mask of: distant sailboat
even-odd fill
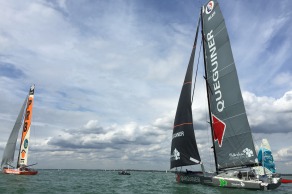
[[[34,175],[39,172],[35,170],[28,167],[36,164],[27,165],[28,156],[28,152],[30,133],[30,129],[32,118],[32,112],[34,97],[34,90],[36,86],[32,85],[29,91],[29,93],[24,102],[18,116],[12,131],[7,142],[3,155],[1,165],[2,171],[4,174],[27,175]],[[18,135],[23,122],[23,129],[21,137],[20,147],[18,156],[17,165],[16,167],[12,166]]]
[[[276,169],[270,145],[267,139],[262,139],[261,147],[260,148],[258,154],[258,160],[261,166],[255,167],[254,168],[258,174],[263,175],[267,174],[267,175],[276,173]],[[285,184],[290,183],[292,183],[292,181],[291,179],[287,179],[283,177],[282,178],[281,182]]]
[[[240,88],[235,64],[232,53],[229,39],[223,16],[219,7],[217,0],[210,0],[207,4],[202,7],[196,33],[194,45],[183,84],[178,104],[174,123],[171,149],[170,168],[201,164],[202,171],[195,172],[191,171],[176,171],[176,181],[184,183],[199,183],[207,185],[222,187],[241,188],[259,190],[271,190],[280,186],[281,182],[281,178],[277,174],[263,175],[256,174],[252,167],[259,165],[250,127],[248,121]],[[192,112],[192,101],[191,97],[193,65],[200,22],[202,27],[202,34],[205,76],[208,104],[209,115],[216,171],[212,173],[205,172],[203,163],[199,153],[194,132]]]
[[[272,153],[271,148],[267,139],[262,139],[261,146],[258,153],[258,161],[260,165],[260,166],[253,168],[256,170],[257,174],[263,175],[266,174],[271,174],[276,173],[276,170],[274,161]]]

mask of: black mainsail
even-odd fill
[[[199,164],[201,161],[196,142],[193,125],[192,111],[191,104],[192,106],[191,95],[192,85],[193,69],[194,59],[196,48],[200,18],[197,26],[197,30],[193,48],[182,88],[178,104],[175,118],[173,130],[171,150],[170,167],[171,168],[190,165]]]
[[[210,120],[212,131],[216,161],[216,169],[221,170],[227,168],[246,166],[252,166],[256,164],[256,154],[251,132],[247,117],[241,92],[236,69],[233,57],[229,38],[224,19],[218,4],[217,0],[212,0],[203,6],[201,15],[202,23],[202,31],[204,42],[204,54],[207,92],[209,103]]]

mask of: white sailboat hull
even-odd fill
[[[258,176],[248,175],[248,173],[243,173],[242,177],[239,178],[237,175],[239,171],[228,171],[222,173],[218,175],[210,173],[205,173],[205,175],[201,172],[176,172],[176,179],[178,183],[195,184],[200,184],[219,187],[236,188],[256,190],[273,190],[277,188],[281,185],[281,178],[276,175],[266,176]]]

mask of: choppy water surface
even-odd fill
[[[240,194],[267,193],[264,191],[254,191],[239,189],[233,189],[213,187],[201,185],[193,185],[179,184],[175,182],[175,176],[173,173],[157,172],[145,172],[131,171],[131,175],[118,175],[117,171],[78,170],[39,170],[39,174],[35,176],[21,176],[0,174],[0,193],[27,193],[31,194],[38,193],[106,193],[129,194],[144,194],[148,193],[159,194],[163,193],[180,194],[192,193],[197,194],[234,194],[232,193]],[[268,193],[285,194],[292,194],[292,184],[282,184],[278,189]],[[292,177],[288,177],[287,178],[292,179]]]

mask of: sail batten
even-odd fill
[[[178,124],[174,126],[174,128],[177,127],[184,125],[193,125],[193,123],[180,123],[182,124]]]

